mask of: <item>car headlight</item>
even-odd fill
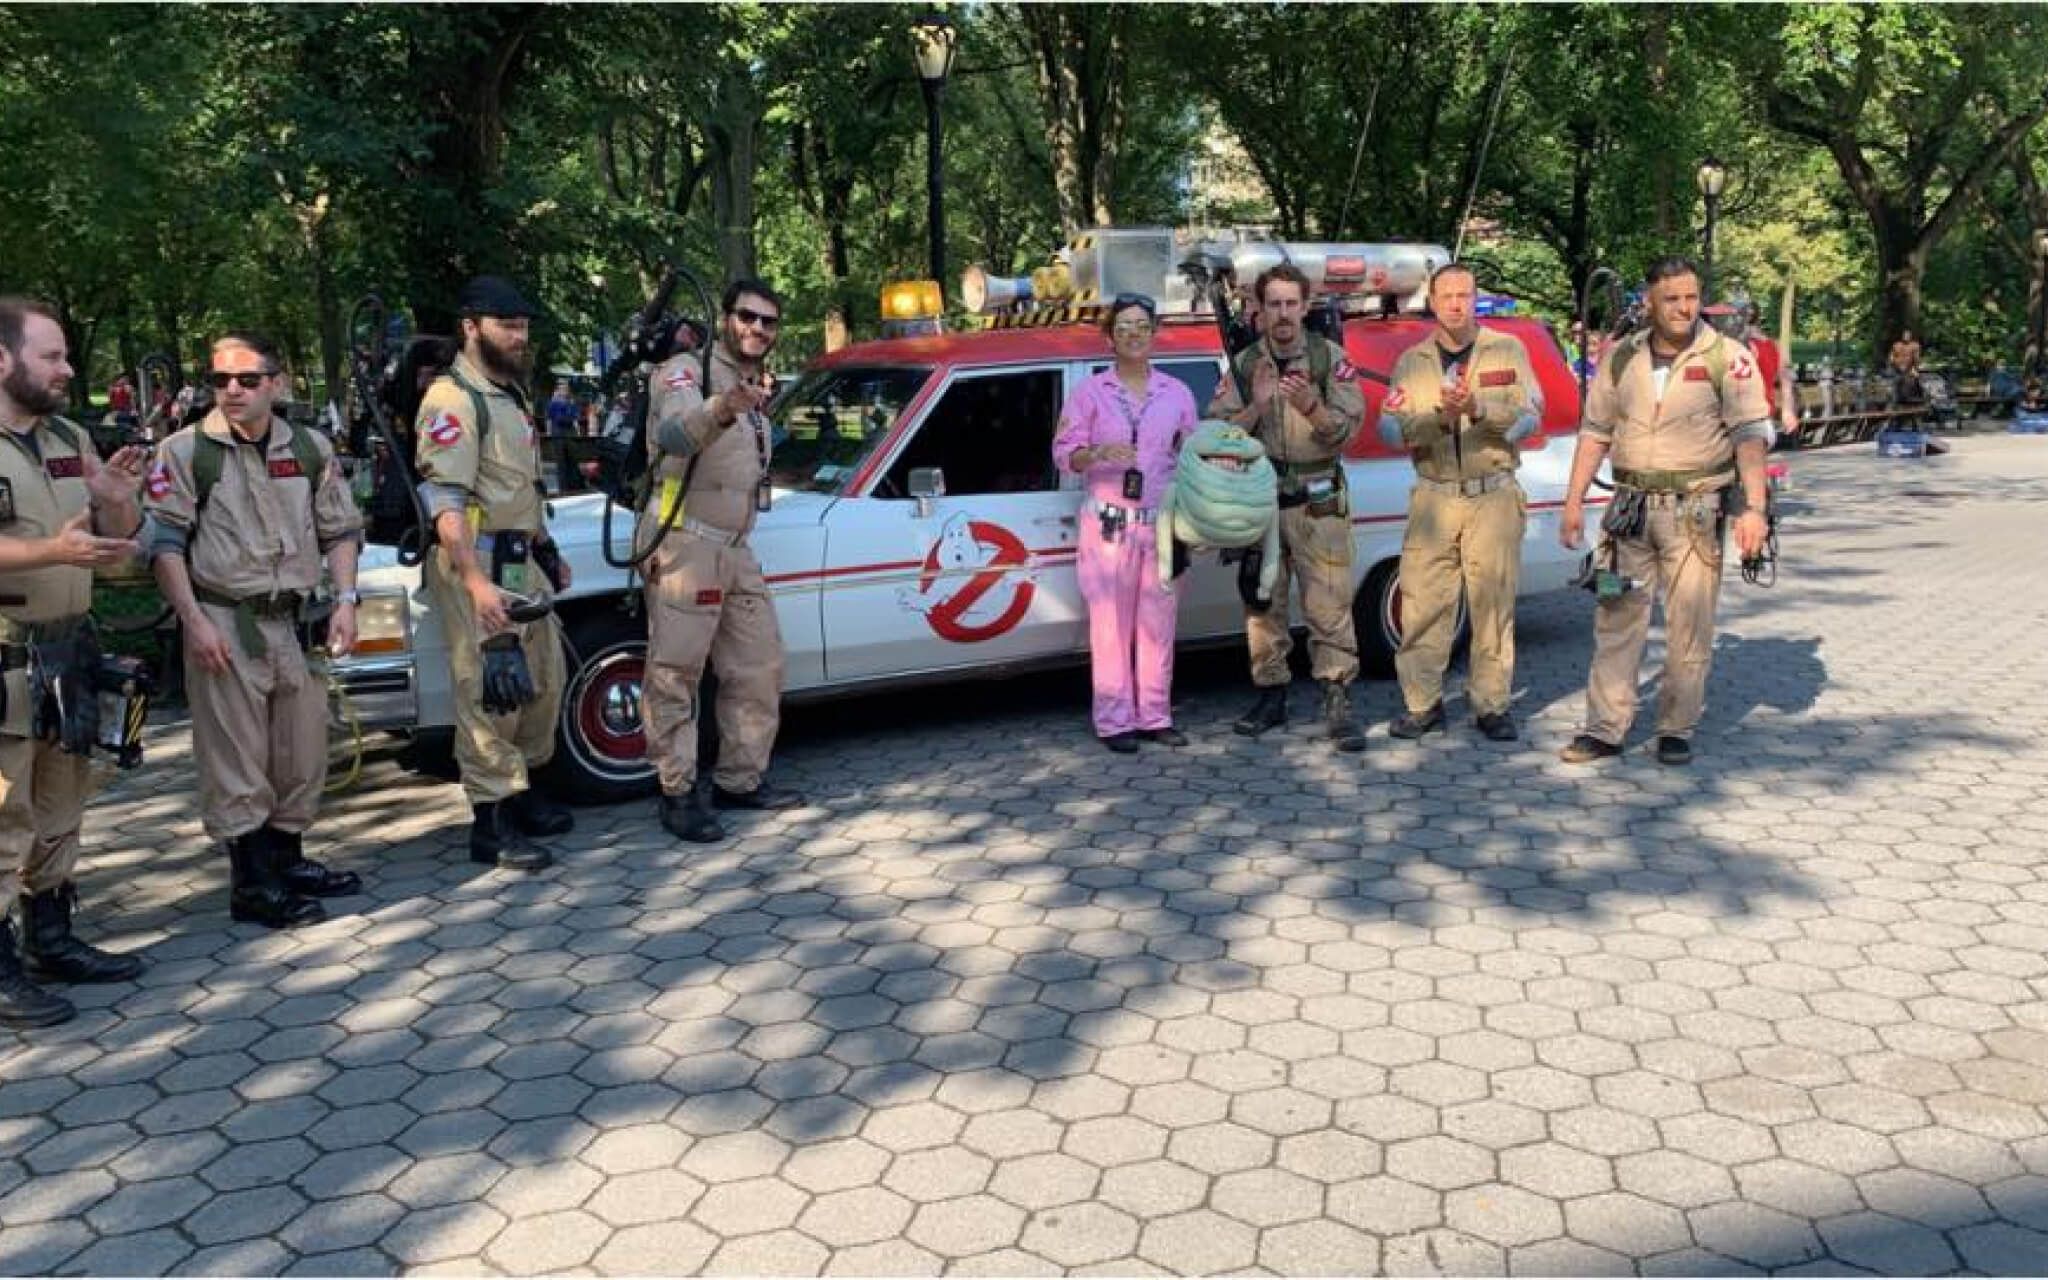
[[[364,594],[357,608],[357,638],[352,652],[355,657],[409,652],[410,647],[410,621],[407,595],[402,591],[379,591]]]

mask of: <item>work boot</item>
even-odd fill
[[[508,813],[506,803],[488,802],[474,804],[468,856],[472,862],[512,870],[539,871],[553,864],[553,858],[548,852],[521,839]]]
[[[324,921],[325,910],[318,902],[292,891],[283,884],[279,867],[279,853],[262,837],[261,828],[227,840],[231,874],[230,911],[233,920],[260,924],[270,929],[282,929]]]
[[[1516,741],[1519,735],[1517,726],[1511,715],[1505,712],[1481,714],[1476,719],[1476,726],[1484,736],[1490,740],[1500,742]]]
[[[1323,717],[1335,750],[1345,753],[1356,753],[1366,750],[1367,740],[1364,731],[1358,724],[1353,711],[1348,685],[1334,681],[1323,683]]]
[[[1578,735],[1559,753],[1560,759],[1567,763],[1581,764],[1615,757],[1621,755],[1621,747],[1584,733]]]
[[[725,838],[726,833],[702,790],[694,787],[684,795],[662,795],[660,802],[660,821],[662,826],[678,838],[686,842],[703,844],[714,843]]]
[[[55,1025],[69,1020],[76,1015],[75,1007],[67,1000],[36,985],[24,974],[12,922],[0,912],[0,1027],[21,1030]]]
[[[1256,737],[1271,729],[1285,724],[1287,717],[1287,699],[1285,686],[1261,687],[1253,706],[1233,724],[1233,731],[1239,735]]]
[[[266,825],[256,833],[273,849],[280,881],[285,888],[304,897],[319,898],[349,896],[361,893],[361,879],[355,872],[332,870],[320,862],[306,858],[303,852],[303,833],[285,831]]]
[[[107,952],[80,941],[72,932],[72,918],[77,899],[76,885],[68,880],[56,888],[19,898],[20,919],[19,941],[22,969],[34,980],[84,984],[129,981],[139,976],[145,967],[140,957]]]
[[[568,808],[530,788],[503,801],[503,813],[518,831],[529,836],[557,836],[569,834],[574,829],[574,819]]]
[[[783,810],[797,807],[805,803],[801,794],[791,789],[774,787],[763,781],[750,791],[736,792],[713,783],[712,798],[717,808],[763,811]]]
[[[1418,740],[1431,731],[1442,732],[1445,728],[1445,715],[1442,703],[1438,702],[1419,715],[1406,712],[1390,724],[1389,732],[1392,737],[1407,740]]]
[[[1693,755],[1688,739],[1674,735],[1660,735],[1655,743],[1655,756],[1660,763],[1669,766],[1680,766],[1688,764],[1692,761]]]
[[[1144,740],[1175,748],[1187,746],[1189,739],[1184,733],[1173,727],[1167,727],[1138,731],[1138,735]]]
[[[1118,754],[1135,754],[1139,749],[1139,735],[1135,732],[1123,732],[1105,736],[1100,739],[1107,750]]]

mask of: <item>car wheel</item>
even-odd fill
[[[574,804],[607,804],[643,797],[656,791],[656,773],[645,757],[646,741],[641,707],[647,643],[644,618],[615,607],[601,606],[564,621],[569,677],[561,707],[555,756],[539,773],[538,782],[557,798]]]
[[[1368,675],[1377,678],[1391,678],[1395,673],[1394,661],[1402,639],[1402,597],[1400,589],[1398,560],[1388,560],[1378,565],[1369,573],[1353,601],[1354,626],[1360,647],[1362,665]],[[1461,597],[1459,604],[1454,652],[1463,650],[1470,642],[1469,618]]]

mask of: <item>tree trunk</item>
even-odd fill
[[[712,200],[721,266],[727,280],[758,275],[755,238],[755,174],[758,137],[764,106],[746,68],[728,68],[721,76],[705,131],[711,171]]]
[[[1643,38],[1646,57],[1651,111],[1662,118],[1670,119],[1670,11],[1663,5],[1647,5],[1638,11],[1644,18]],[[1676,156],[1668,144],[1657,148],[1652,157],[1652,209],[1658,238],[1665,243],[1673,242],[1680,232],[1677,202]]]

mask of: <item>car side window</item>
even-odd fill
[[[1216,357],[1204,356],[1197,358],[1155,360],[1153,366],[1157,371],[1178,379],[1188,387],[1198,413],[1209,404],[1222,377],[1222,366]],[[1098,374],[1109,367],[1107,362],[1097,361],[1088,366],[1089,377]]]
[[[920,467],[942,468],[948,496],[1046,491],[1058,489],[1060,481],[1050,455],[1061,404],[1063,371],[1043,369],[956,379],[930,411],[876,492],[893,497],[909,493],[909,472]]]

